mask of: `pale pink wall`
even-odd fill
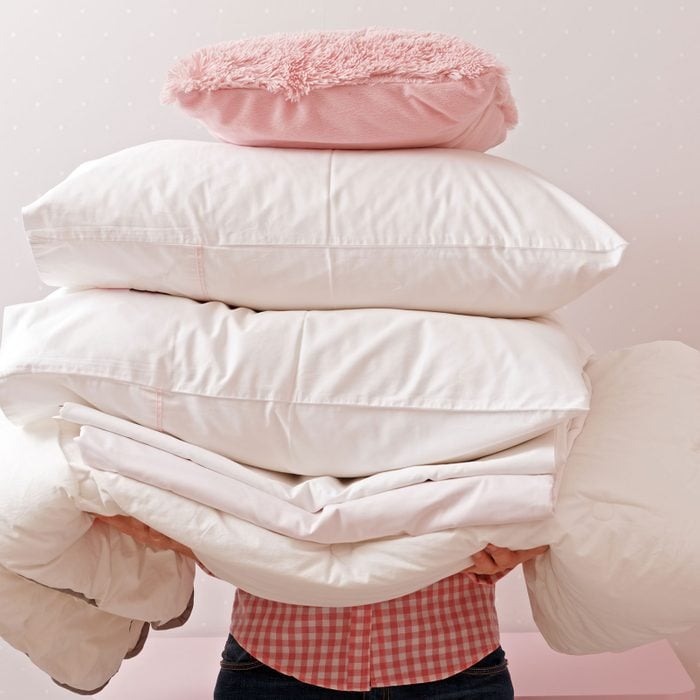
[[[381,0],[263,0],[252,2],[217,0],[80,1],[70,0],[3,1],[0,5],[0,82],[3,100],[0,118],[2,197],[0,204],[0,306],[42,297],[49,290],[38,282],[21,228],[18,210],[61,179],[81,161],[155,138],[209,138],[205,132],[174,109],[159,106],[158,92],[165,73],[176,57],[207,43],[261,33],[321,28],[359,28],[369,25],[431,29],[458,34],[496,53],[512,69],[511,80],[522,122],[495,153],[535,169],[593,209],[631,242],[623,266],[615,275],[562,312],[600,351],[661,338],[678,339],[700,349],[700,252],[698,178],[700,155],[698,89],[700,3],[689,0],[540,0]],[[208,581],[201,586],[194,617],[184,629],[171,634],[225,634],[232,593],[230,586]],[[498,583],[498,609],[503,630],[535,630],[520,570]],[[700,686],[700,632],[673,639],[685,666]]]

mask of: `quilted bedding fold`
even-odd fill
[[[75,404],[68,404],[59,411],[61,416],[88,414],[85,418],[139,435],[151,445],[93,425],[83,425],[76,440],[83,461],[91,467],[120,474],[174,493],[289,537],[329,544],[353,542],[397,535],[415,535],[458,527],[529,521],[551,516],[554,508],[555,488],[572,442],[582,427],[583,419],[576,419],[568,429],[554,430],[509,450],[473,462],[417,466],[350,480],[340,480],[327,477],[292,477],[282,480],[277,473],[241,465],[206,450],[198,449],[202,464],[153,446],[152,443],[169,443],[178,453],[187,453],[190,446],[182,441]],[[314,493],[328,501],[312,513],[295,503]]]
[[[118,471],[107,466],[115,459],[122,463],[118,451],[114,454],[103,441],[122,437],[157,450],[147,464],[139,460],[129,463],[130,477],[149,483],[149,473],[166,470],[173,476],[174,464],[186,469],[187,462],[197,466],[203,479],[210,472],[228,479],[232,487],[240,483],[273,498],[296,506],[313,514],[327,506],[381,494],[390,490],[432,481],[484,475],[555,475],[562,466],[578,431],[574,429],[582,424],[581,419],[573,420],[570,427],[562,423],[554,429],[513,447],[466,462],[424,464],[389,470],[380,469],[377,473],[362,478],[340,478],[328,475],[305,476],[274,471],[239,463],[215,452],[199,447],[168,434],[98,410],[88,406],[68,401],[61,406],[57,417],[84,427],[76,440],[80,445],[83,456],[87,450],[107,463],[102,468]],[[157,460],[177,456],[181,461],[161,465]]]

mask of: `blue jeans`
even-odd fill
[[[500,646],[474,665],[447,678],[431,682],[389,687],[377,687],[367,691],[342,691],[325,688],[306,683],[268,667],[251,655],[239,645],[233,636],[229,634],[222,656],[221,667],[214,691],[214,700],[293,700],[297,699],[308,700],[439,700],[514,700],[514,691],[504,652]]]

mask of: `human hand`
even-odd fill
[[[191,549],[170,538],[140,521],[130,516],[121,515],[105,516],[90,512],[94,520],[114,528],[130,536],[138,542],[156,550],[172,550],[192,559],[209,575],[214,576],[198,559]]]
[[[496,575],[500,578],[522,563],[544,553],[549,549],[549,544],[529,549],[513,550],[489,544],[485,548],[472,556],[474,564],[462,571],[471,578],[478,581],[480,576],[490,577]]]

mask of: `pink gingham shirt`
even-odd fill
[[[495,606],[495,584],[506,572],[475,577],[459,572],[411,594],[378,603],[346,607],[315,607],[280,603],[257,597],[240,589],[235,594],[230,631],[241,647],[268,666],[307,683],[338,690],[365,691],[375,687],[393,686],[433,681],[445,678],[471,666],[497,648],[500,642],[498,622]]]

